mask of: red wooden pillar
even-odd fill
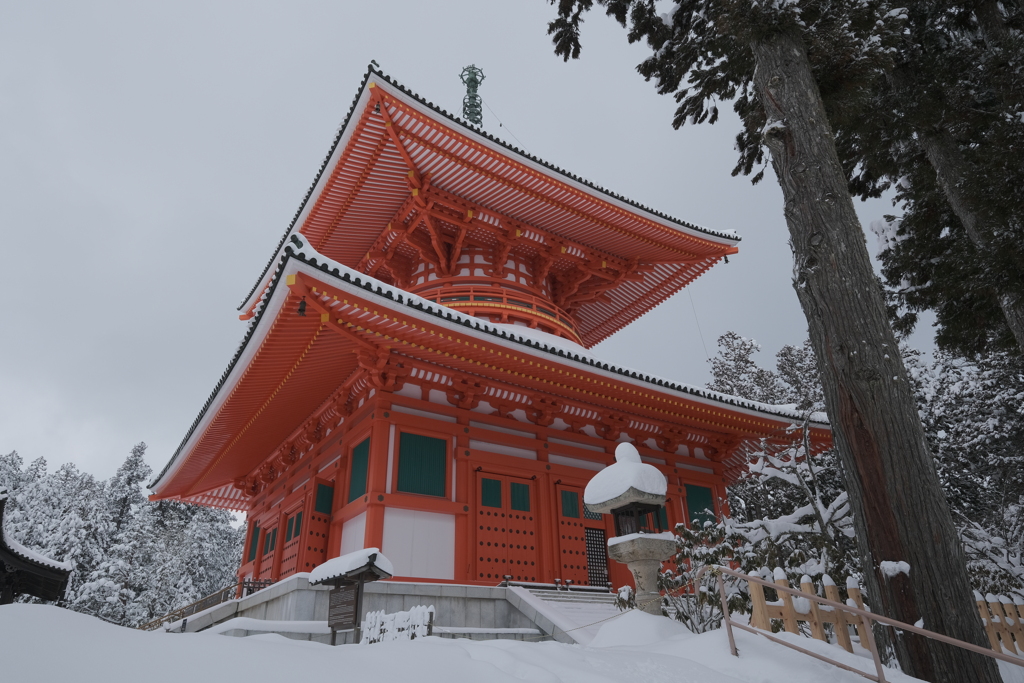
[[[474,483],[470,481],[472,476],[468,455],[469,454],[468,417],[461,414],[451,458],[455,474],[454,500],[461,505],[462,514],[456,514],[456,550],[454,579],[458,582],[465,582],[473,579],[470,549],[472,538],[470,521],[475,519],[476,511],[471,502],[471,494]]]
[[[545,465],[544,473],[539,476],[537,482],[538,490],[537,494],[538,502],[538,530],[541,534],[540,545],[540,557],[543,574],[538,577],[540,581],[551,583],[556,578],[560,578],[558,571],[558,540],[559,526],[557,502],[553,478],[548,469],[551,465]]]
[[[383,417],[384,405],[390,408],[390,403],[384,404],[378,400],[378,405],[373,414],[369,455],[367,491],[369,499],[367,508],[364,541],[364,547],[375,547],[380,548],[383,544],[384,506],[383,501],[387,487],[387,476],[390,434],[390,420]],[[393,466],[397,468],[397,452]],[[396,452],[398,446],[396,442],[395,446]]]

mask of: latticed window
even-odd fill
[[[349,486],[348,502],[351,502],[364,495],[367,491],[367,483],[370,440],[366,439],[353,448],[351,460],[351,472]]]
[[[408,433],[402,433],[400,437],[397,488],[399,492],[445,497],[446,461],[446,440]],[[500,482],[499,484],[499,501],[500,499]]]

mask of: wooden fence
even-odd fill
[[[751,626],[767,631],[773,631],[771,620],[780,620],[785,631],[792,633],[800,633],[799,622],[806,622],[813,638],[828,641],[824,626],[831,623],[837,643],[849,652],[853,652],[849,626],[855,627],[857,635],[865,642],[865,627],[861,619],[852,617],[843,611],[820,605],[814,600],[795,596],[783,591],[778,591],[779,600],[772,602],[766,600],[764,588],[761,584],[750,582],[749,587],[752,605]],[[863,595],[856,583],[848,582],[847,587],[848,598],[846,604],[864,610]],[[826,599],[842,604],[839,589],[827,574],[823,579]],[[777,587],[792,588],[782,569],[775,569],[774,582]],[[810,595],[818,595],[813,584],[806,575],[799,588],[800,592]]]
[[[748,631],[791,649],[880,683],[886,683],[885,670],[872,634],[872,623],[912,633],[1019,666],[1024,667],[1024,657],[1018,656],[1015,644],[1012,650],[1013,654],[986,648],[867,611],[858,604],[859,588],[848,583],[848,592],[853,591],[845,604],[836,599],[818,597],[809,581],[799,591],[788,585],[784,572],[776,569],[774,585],[754,574],[748,575],[724,566],[705,566],[698,571],[691,582],[695,584],[709,568],[716,576],[723,614],[723,620],[732,656],[739,656],[732,629]],[[784,628],[791,633],[799,633],[799,621],[807,622],[814,637],[826,640],[823,623],[836,625],[837,641],[845,635],[845,640],[850,641],[849,625],[855,626],[862,645],[870,652],[875,670],[875,675],[777,637],[771,631],[771,619],[781,619]],[[747,581],[752,595],[758,594],[750,624],[734,621],[729,612],[724,576]],[[986,624],[1002,624],[1009,634],[1004,642],[1012,643],[1010,625],[1018,626],[1021,614],[1015,605],[1018,619],[1007,618],[1002,604],[998,599],[994,601],[999,607],[999,619],[993,619],[992,606],[986,601]],[[781,599],[770,604],[765,600],[763,588],[774,589]],[[827,582],[826,593],[838,599],[838,592],[832,582]],[[996,625],[997,635],[1002,635]]]
[[[1024,603],[1020,599],[1014,600],[1002,595],[997,596],[990,594],[984,597],[979,593],[975,591],[975,599],[987,633],[992,649],[996,651],[1003,651],[1013,654],[1024,655],[1024,626],[1022,622],[1024,618]]]
[[[849,652],[853,652],[849,626],[853,626],[862,644],[866,643],[865,625],[860,618],[851,618],[850,613],[819,604],[814,600],[778,590],[778,601],[768,602],[762,585],[750,581],[749,586],[752,604],[751,626],[772,632],[772,620],[778,620],[786,632],[800,633],[799,622],[805,622],[812,638],[830,642],[824,624],[831,624],[836,643]],[[1024,617],[1024,604],[1014,602],[1005,596],[988,595],[984,598],[976,591],[975,599],[993,651],[1016,655],[1024,655],[1024,626],[1020,623]],[[854,580],[847,581],[847,606],[866,610],[861,590]],[[823,578],[825,597],[832,602],[842,603],[839,589],[826,574]],[[777,568],[774,573],[774,584],[788,589],[792,588],[783,570]],[[818,595],[808,576],[804,576],[798,591],[809,596]]]

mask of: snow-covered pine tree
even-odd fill
[[[67,463],[51,474],[44,474],[33,481],[22,486],[12,498],[13,504],[7,518],[7,530],[16,540],[46,556],[71,563],[73,567],[66,594],[67,603],[73,603],[86,579],[102,562],[110,536],[110,524],[103,501],[103,484],[90,475],[82,472],[72,463]],[[39,475],[36,470],[27,476]]]
[[[13,490],[4,528],[16,540],[55,559],[72,562],[74,567],[65,602],[68,607],[127,625],[138,625],[234,583],[245,531],[233,527],[230,513],[168,501],[148,502],[142,487],[151,472],[144,460],[145,444],[137,444],[114,476],[104,483],[68,463],[49,475],[41,457],[22,470],[22,460],[16,453],[0,456],[0,477]]]
[[[146,445],[141,443],[135,446],[117,472],[106,484],[106,505],[113,529],[112,540],[104,561],[89,577],[74,607],[129,626],[143,623],[235,583],[235,572],[240,562],[243,531],[232,527],[230,514],[225,511],[167,501],[153,503],[147,500],[142,487],[153,471],[144,461]]]
[[[776,370],[761,368],[752,356],[760,349],[756,342],[729,332],[720,337],[718,354],[711,361],[713,378],[706,387],[718,391],[746,386],[755,389],[751,394],[738,393],[740,397],[776,404],[783,404],[804,413],[805,424],[771,440],[763,439],[759,448],[748,453],[748,469],[728,489],[732,518],[727,521],[730,533],[741,535],[747,541],[736,557],[745,571],[757,571],[764,567],[785,569],[792,582],[797,583],[804,574],[818,582],[825,573],[842,585],[847,577],[859,571],[852,521],[840,465],[834,448],[806,457],[810,448],[806,421],[823,409],[822,392],[813,355],[808,342],[798,346],[786,345],[776,354]],[[743,368],[743,375],[760,378],[760,386],[773,386],[771,394],[757,392],[755,383],[736,381],[736,367]]]
[[[944,353],[938,353],[930,367],[918,367],[921,409],[933,446],[940,476],[957,519],[966,550],[974,588],[982,592],[1014,594],[1024,597],[1024,407],[1024,358],[1010,351],[995,351],[967,360]]]

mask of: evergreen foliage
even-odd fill
[[[961,355],[1024,345],[1024,167],[1018,158],[1024,146],[1024,6],[1019,2],[932,0],[901,5],[883,1],[807,0],[769,4],[754,0],[678,0],[663,14],[654,0],[553,0],[559,15],[548,25],[558,54],[566,59],[580,56],[580,27],[585,13],[597,4],[628,29],[629,42],[646,41],[653,53],[636,68],[662,94],[672,94],[678,103],[672,126],[718,121],[720,104],[730,102],[743,123],[735,145],[740,155],[732,174],[752,174],[755,184],[763,178],[766,162],[763,143],[772,130],[753,89],[754,56],[750,46],[763,35],[797,27],[819,90],[852,193],[865,199],[893,189],[902,214],[885,228],[891,235],[880,252],[897,328],[904,333],[913,328],[922,309],[937,312],[937,344]],[[1017,312],[1016,337],[1005,312],[1008,307]]]
[[[851,190],[866,199],[893,186],[903,216],[884,227],[890,234],[879,253],[901,330],[913,328],[919,311],[928,308],[938,313],[937,344],[965,356],[990,349],[1019,349],[1024,343],[1021,314],[1024,309],[1024,170],[1018,158],[1024,143],[1024,17],[1020,2],[928,0],[907,5],[904,38],[897,44],[892,69],[877,73],[867,105],[837,126],[837,145],[851,179]]]
[[[0,485],[8,488],[12,494],[5,518],[5,532],[18,542],[57,560],[70,562],[74,566],[63,606],[128,626],[139,625],[234,583],[246,530],[233,528],[231,515],[225,511],[168,501],[150,502],[142,489],[152,472],[144,459],[146,445],[137,443],[113,477],[103,482],[67,463],[50,475],[42,457],[25,467],[16,451],[0,457]]]
[[[1014,352],[998,351],[967,360],[940,353],[928,367],[916,362],[915,373],[919,389],[921,411],[935,455],[940,477],[957,520],[965,546],[974,588],[983,593],[1014,594],[1024,599],[1024,420],[1024,359]]]
[[[943,352],[926,365],[915,352],[903,351],[913,376],[919,405],[944,490],[953,511],[968,560],[968,570],[974,590],[1024,597],[1024,391],[1024,359],[1012,352],[994,351],[969,361]],[[744,571],[757,572],[770,581],[769,568],[782,567],[794,586],[804,574],[818,583],[826,573],[841,587],[847,577],[861,575],[841,468],[833,448],[806,458],[806,440],[797,437],[782,445],[765,443],[749,454],[747,470],[727,489],[732,518],[718,521],[714,533],[700,538],[696,530],[677,528],[680,556],[695,572],[705,556],[731,558]],[[713,380],[706,386],[714,391],[747,390],[736,394],[752,400],[799,405],[806,412],[822,408],[817,374],[807,345],[785,347],[777,354],[775,371],[760,367],[753,355],[760,350],[756,342],[729,331],[718,339],[719,353],[711,360]],[[665,572],[665,587],[677,584],[684,573]]]

